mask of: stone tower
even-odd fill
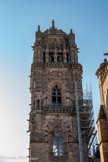
[[[61,161],[70,162],[79,162],[79,149],[78,138],[77,123],[75,103],[75,94],[74,81],[77,81],[78,93],[78,99],[82,100],[83,96],[82,87],[82,66],[78,62],[78,50],[77,46],[75,42],[75,35],[71,29],[69,34],[67,34],[63,31],[56,28],[53,19],[51,28],[43,32],[40,31],[40,26],[38,26],[38,31],[36,32],[35,41],[34,45],[32,46],[34,53],[33,58],[33,62],[31,68],[31,77],[30,75],[31,80],[30,84],[31,100],[31,107],[29,124],[30,136],[30,144],[29,155],[30,159],[29,162],[63,162]]]

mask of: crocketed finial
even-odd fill
[[[70,34],[72,34],[72,29],[70,29]]]
[[[38,32],[40,32],[40,25],[38,25]]]
[[[52,21],[52,28],[55,28],[54,23],[54,18]]]

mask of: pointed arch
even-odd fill
[[[62,132],[60,127],[56,126],[54,129],[52,138],[53,148],[53,156],[63,156],[63,139]]]
[[[37,103],[37,108],[39,111],[40,107],[40,100],[38,98]]]
[[[56,86],[52,88],[52,105],[56,106],[57,105],[58,106],[62,105],[61,98],[61,90],[56,84]]]

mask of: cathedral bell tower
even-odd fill
[[[67,34],[63,31],[56,28],[53,19],[51,28],[43,32],[41,30],[39,25],[38,27],[38,31],[36,32],[34,45],[32,46],[34,53],[33,58],[33,62],[31,68],[30,84],[31,100],[31,106],[29,124],[30,137],[29,162],[78,162],[80,161],[79,152],[78,132],[77,125],[77,119],[75,111],[76,111],[75,104],[75,94],[74,81],[77,81],[77,87],[78,99],[82,100],[83,96],[82,87],[82,66],[78,62],[78,50],[77,46],[75,42],[75,35],[71,29],[69,34]]]

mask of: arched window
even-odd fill
[[[56,105],[60,106],[62,104],[61,99],[61,89],[56,85],[52,90],[52,105],[56,106]]]
[[[67,62],[69,62],[69,54],[67,52]]]
[[[57,56],[57,62],[59,63],[63,63],[63,52],[59,53],[58,51]]]
[[[49,57],[51,58],[51,62],[54,62],[54,56]]]
[[[47,53],[43,52],[43,63],[45,63],[46,59],[46,54]]]
[[[49,55],[51,63],[55,62],[54,61],[54,53],[53,52],[49,52]]]
[[[61,61],[61,59],[59,55],[57,58],[57,62],[60,63]]]
[[[53,139],[52,143],[53,141],[53,156],[63,156],[63,140],[62,133],[61,129],[57,126],[56,126],[53,132],[53,136],[52,141]]]
[[[37,103],[37,108],[39,111],[40,107],[40,102],[38,98]]]

